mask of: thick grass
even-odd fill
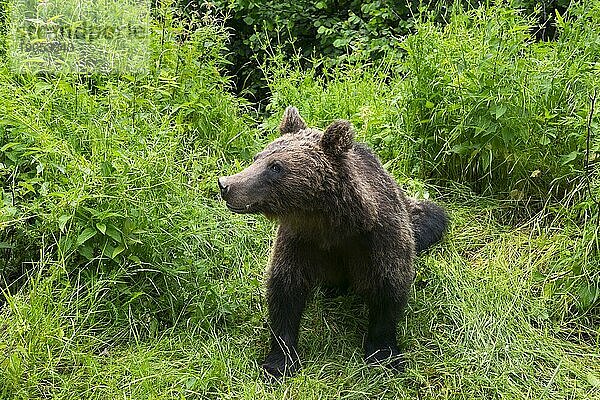
[[[211,287],[234,296],[222,305],[231,309],[209,323],[198,323],[190,319],[180,320],[175,328],[161,329],[144,338],[115,341],[114,327],[90,325],[98,306],[95,301],[111,282],[100,282],[88,292],[79,292],[66,275],[64,265],[50,263],[29,281],[27,289],[8,297],[2,313],[1,337],[3,393],[6,398],[197,398],[374,398],[593,398],[600,395],[600,356],[597,330],[590,324],[574,328],[550,319],[543,294],[544,284],[538,276],[550,263],[560,262],[566,238],[561,234],[538,234],[503,226],[494,219],[495,205],[479,198],[463,198],[462,205],[449,205],[454,224],[446,240],[417,262],[418,274],[408,308],[400,325],[400,339],[409,365],[405,373],[397,376],[382,368],[369,368],[363,364],[361,347],[366,323],[366,310],[359,300],[351,296],[327,300],[317,293],[304,315],[300,344],[303,369],[298,376],[276,384],[263,383],[259,363],[267,350],[268,335],[261,283],[272,231],[270,223],[260,218],[230,216],[221,204],[211,203],[211,212],[238,222],[235,235],[237,256],[224,275],[209,278]]]
[[[289,103],[296,104],[317,122],[325,123],[335,118],[348,118],[361,128],[365,138],[383,152],[384,158],[397,158],[395,167],[404,174],[445,183],[449,180],[462,182],[475,191],[504,199],[529,199],[542,206],[550,202],[585,203],[589,189],[596,194],[597,185],[585,186],[585,175],[595,182],[594,158],[600,150],[596,135],[598,108],[593,106],[600,83],[597,72],[600,49],[594,44],[600,40],[600,1],[574,2],[569,12],[560,18],[557,26],[560,36],[554,42],[536,42],[531,35],[532,21],[517,10],[504,7],[482,7],[466,12],[455,8],[444,25],[420,16],[413,33],[401,42],[402,52],[392,52],[386,60],[373,63],[369,59],[332,69],[314,67],[308,71],[290,62],[288,56],[281,56],[265,66],[265,75],[274,94],[271,109],[276,112]]]
[[[530,220],[518,225],[509,223],[516,207],[528,211],[526,202],[476,196],[461,183],[445,181],[445,186],[433,186],[412,176],[422,162],[421,141],[413,139],[400,116],[407,112],[403,80],[389,82],[396,60],[382,67],[363,64],[336,71],[301,71],[274,61],[269,72],[274,95],[269,110],[272,116],[260,123],[243,102],[227,93],[227,80],[218,73],[222,60],[224,33],[212,24],[183,27],[166,12],[153,28],[151,66],[146,74],[131,76],[49,76],[16,75],[0,64],[0,290],[0,399],[288,398],[293,399],[336,398],[577,398],[586,399],[600,397],[597,235],[592,220],[555,204],[553,224],[533,213],[523,212]],[[316,292],[303,318],[300,343],[302,370],[297,376],[271,385],[263,381],[260,363],[267,351],[269,335],[263,290],[264,274],[276,226],[262,217],[232,215],[217,197],[216,177],[242,169],[256,152],[274,136],[280,112],[289,104],[297,105],[311,126],[323,127],[335,118],[349,118],[356,126],[359,139],[370,143],[410,194],[442,202],[452,215],[452,226],[444,241],[417,261],[417,276],[407,310],[399,326],[399,338],[407,360],[407,370],[399,375],[363,364],[361,349],[367,322],[365,306],[354,296],[329,299]]]

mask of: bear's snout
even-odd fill
[[[229,192],[230,187],[228,183],[227,182],[227,177],[219,177],[218,180],[218,185],[220,189],[221,197],[225,200],[227,200],[227,195]]]
[[[251,193],[253,193],[251,182],[240,179],[240,174],[222,177],[218,178],[218,185],[222,199],[225,200],[227,207],[233,212],[242,214],[256,212],[255,207],[257,200]]]

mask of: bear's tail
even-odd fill
[[[417,254],[421,253],[426,250],[434,244],[440,241],[449,223],[449,219],[448,215],[444,209],[431,201],[425,200],[409,199],[409,207],[415,240],[415,246]]]

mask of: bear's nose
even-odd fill
[[[219,179],[218,177],[218,184],[220,189],[221,195],[224,200],[226,199],[226,196],[229,191],[229,185],[227,185],[226,180],[224,177],[220,177]]]

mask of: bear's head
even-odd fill
[[[318,213],[325,213],[332,208],[332,202],[338,202],[344,191],[342,184],[348,180],[347,158],[354,145],[354,130],[348,121],[341,120],[333,122],[324,132],[308,127],[295,107],[288,107],[285,111],[279,129],[281,135],[255,156],[253,164],[237,174],[219,178],[218,182],[222,197],[231,211],[238,213],[260,213],[273,217],[295,216],[300,218]]]

